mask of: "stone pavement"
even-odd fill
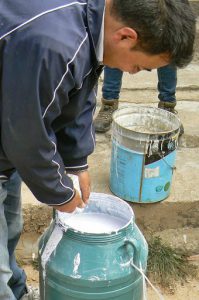
[[[194,248],[193,252],[199,252],[199,243],[197,242],[199,238],[199,50],[197,49],[192,63],[187,67],[178,71],[178,75],[177,98],[178,102],[177,109],[181,120],[185,128],[185,133],[179,143],[179,147],[177,153],[176,170],[173,176],[172,190],[169,198],[161,202],[154,204],[131,204],[135,213],[137,223],[146,235],[157,231],[160,235],[166,232],[167,238],[170,242],[176,244],[190,241],[187,247]],[[155,70],[151,72],[141,72],[135,75],[124,74],[120,103],[120,107],[130,105],[157,106],[158,101],[157,94],[157,74]],[[107,193],[111,193],[109,187],[109,173],[111,149],[111,130],[107,134],[96,134],[96,150],[89,158],[90,171],[92,182],[92,191]],[[23,198],[24,226],[24,232],[34,232],[41,233],[49,223],[51,218],[51,209],[46,206],[40,204],[32,195],[24,184],[22,192]],[[99,88],[97,108],[96,113],[99,109],[101,94],[102,77],[99,82]],[[178,233],[176,239],[176,229]]]

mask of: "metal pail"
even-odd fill
[[[180,121],[174,114],[159,108],[133,106],[119,109],[113,114],[112,137],[112,151],[110,177],[110,188],[113,193],[119,197],[130,202],[149,203],[160,201],[168,197],[170,193],[175,160],[180,125]]]
[[[143,276],[133,265],[146,271],[148,249],[147,244],[142,234],[135,223],[133,211],[128,204],[114,196],[92,192],[89,203],[83,211],[70,214],[64,213],[56,213],[55,218],[47,230],[40,239],[39,248],[40,300],[96,300],[100,299],[109,300],[142,300],[144,291],[143,286]]]

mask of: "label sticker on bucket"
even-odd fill
[[[159,177],[160,171],[159,165],[158,167],[154,168],[145,168],[145,170],[144,174],[145,178],[150,178]]]

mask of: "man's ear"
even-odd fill
[[[130,48],[134,47],[137,43],[138,39],[138,35],[136,31],[133,29],[129,27],[123,27],[114,32],[114,37],[113,37],[115,42],[118,43],[122,41],[128,44]]]

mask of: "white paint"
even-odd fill
[[[186,244],[187,242],[187,235],[185,233],[183,236],[184,243]]]
[[[134,223],[134,215],[132,210],[130,206],[125,202],[118,198],[114,196],[100,193],[91,193],[88,204],[86,205],[84,209],[77,209],[72,213],[56,212],[56,223],[60,225],[65,232],[69,227],[75,231],[77,231],[96,234],[116,232],[120,229],[127,227],[130,223]]]
[[[81,192],[79,182],[79,180],[78,176],[73,174],[67,173],[67,176],[70,177],[73,182],[73,184],[76,190],[77,189],[79,192],[80,194]]]
[[[126,223],[125,219],[124,219],[110,215],[101,213],[84,213],[82,214],[75,214],[67,220],[67,225],[71,228],[75,230],[87,233],[99,233],[97,234],[104,233],[109,233],[113,231],[117,231],[123,227]]]
[[[55,226],[55,227],[49,238],[47,243],[46,244],[45,248],[41,256],[41,262],[44,273],[44,281],[45,279],[45,271],[46,265],[53,251],[54,251],[61,240],[63,235],[63,231],[62,230],[59,226]]]
[[[32,260],[34,263],[36,256],[36,255],[33,251],[32,256]]]
[[[79,253],[75,256],[74,261],[74,266],[73,273],[76,275],[78,271],[79,266],[81,261],[80,257],[80,253]]]

